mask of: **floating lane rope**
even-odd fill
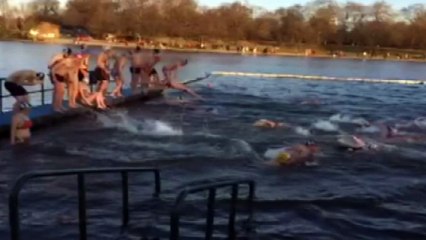
[[[270,78],[283,78],[296,79],[313,80],[336,81],[348,81],[357,82],[380,83],[396,84],[413,85],[422,85],[426,83],[426,80],[407,80],[397,79],[393,80],[387,79],[380,79],[360,78],[356,78],[334,77],[324,76],[306,75],[284,74],[275,74],[261,73],[239,72],[232,72],[216,71],[211,73],[211,75],[220,76],[242,76],[247,77]]]

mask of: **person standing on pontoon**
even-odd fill
[[[178,69],[183,67],[187,65],[188,64],[188,60],[186,59],[184,60],[180,60],[179,62],[172,64],[164,66],[162,70],[163,70],[164,78],[161,82],[162,86],[165,88],[174,89],[182,91],[187,93],[198,99],[202,99],[202,97],[196,93],[184,84],[179,81],[177,75],[177,73]]]
[[[115,88],[111,94],[112,97],[121,97],[123,96],[123,92],[124,80],[125,80],[124,75],[124,69],[127,63],[128,59],[128,58],[127,54],[123,53],[124,54],[118,54],[113,57],[115,62],[111,71],[111,74],[114,79],[116,83],[116,87]]]
[[[155,80],[152,78],[154,78],[158,75],[155,69],[155,65],[159,63],[161,60],[160,54],[160,50],[158,49],[154,49],[151,55],[152,56],[147,57],[144,61],[143,69],[144,73],[142,76],[141,86],[146,89],[150,88],[151,86],[155,85]]]
[[[106,109],[107,105],[105,101],[105,93],[107,92],[111,75],[109,68],[110,60],[113,56],[113,52],[111,48],[107,46],[99,55],[97,59],[97,66],[93,72],[94,76],[98,83],[98,88],[96,93],[89,97],[89,103],[95,101],[98,108],[102,109]]]
[[[133,94],[137,93],[138,88],[139,84],[142,80],[143,68],[143,62],[144,64],[142,49],[138,45],[135,50],[131,52],[130,57],[130,63],[131,83],[131,90]]]
[[[69,86],[68,87],[69,108],[77,108],[76,101],[78,96],[79,90],[79,73],[82,63],[84,60],[83,58],[76,56],[71,56],[56,64],[52,69],[52,75],[53,81]],[[62,104],[63,104],[63,97],[65,93],[64,91],[60,91],[58,94],[57,102],[54,102],[53,107],[54,111],[61,112],[65,111],[65,109]]]
[[[62,103],[65,91],[65,81],[59,81],[63,79],[59,78],[54,78],[53,76],[52,69],[57,65],[63,60],[70,57],[72,54],[72,50],[69,48],[65,48],[62,53],[61,53],[54,55],[50,62],[48,66],[49,72],[49,76],[54,88],[52,96],[52,104],[55,111],[59,111],[63,110],[62,105]]]
[[[40,72],[36,72],[32,70],[21,70],[13,73],[8,77],[4,84],[5,89],[16,99],[16,103],[14,104],[13,109],[17,109],[18,106],[25,105],[31,108],[30,99],[27,90],[22,86],[33,86],[43,84],[45,74]]]

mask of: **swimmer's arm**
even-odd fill
[[[126,57],[122,57],[124,58],[120,59],[119,65],[119,69],[122,71],[123,71],[125,67],[127,62],[128,62],[128,58]]]
[[[48,68],[51,69],[53,68],[53,66],[59,63],[61,59],[59,56],[54,56],[49,63]]]
[[[15,145],[16,141],[17,124],[17,118],[15,115],[12,119],[11,130],[10,135],[10,139],[11,145]]]
[[[104,61],[106,57],[103,53],[102,55],[98,57],[97,62],[98,67],[107,72],[108,74],[109,72],[109,70],[105,64],[105,61]]]

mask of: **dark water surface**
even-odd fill
[[[251,178],[257,182],[257,196],[255,205],[256,239],[426,239],[426,177],[425,142],[388,144],[382,151],[353,153],[340,152],[335,149],[336,136],[344,132],[367,136],[377,142],[382,143],[375,129],[361,129],[355,124],[365,120],[372,122],[405,123],[425,115],[424,108],[426,103],[425,86],[392,85],[243,78],[214,77],[191,86],[208,100],[176,106],[165,101],[174,100],[181,94],[170,92],[162,99],[144,104],[134,104],[102,115],[86,117],[35,133],[33,146],[27,149],[11,149],[3,139],[0,144],[0,239],[8,239],[7,197],[14,180],[22,173],[35,170],[121,166],[153,166],[161,168],[164,191],[160,201],[151,198],[152,186],[149,175],[131,175],[131,229],[124,239],[139,239],[144,235],[166,237],[168,232],[169,208],[178,191],[192,184],[230,176]],[[196,54],[167,54],[164,58],[171,60],[186,56],[191,62],[181,75],[184,80],[215,70],[379,78],[424,79],[426,75],[426,65],[418,63],[388,62],[262,57],[247,57],[232,55]],[[22,221],[23,239],[74,239],[78,238],[76,185],[73,178],[39,180],[28,186],[22,196]],[[120,234],[120,203],[119,178],[110,176],[88,177],[89,233],[92,239],[116,239]],[[279,168],[267,165],[262,157],[267,149],[301,143],[313,138],[320,144],[322,151],[314,166]],[[1,73],[5,74],[23,64],[26,68],[45,69],[44,63],[61,46],[30,45],[2,43],[0,49],[7,56],[13,55],[15,64],[1,57]],[[201,199],[192,200],[184,233],[186,238],[201,239],[205,220],[201,218],[204,208]],[[261,130],[250,127],[259,118],[276,119],[293,125],[294,129]],[[225,228],[226,210],[217,211],[219,230]],[[426,134],[425,130],[418,128],[406,130],[418,134]],[[320,101],[319,105],[300,104],[306,100]],[[40,55],[43,60],[35,59],[34,54]],[[218,231],[218,237],[223,236],[224,231]]]

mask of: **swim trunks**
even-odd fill
[[[57,81],[63,83],[65,82],[65,77],[61,75],[57,74],[54,75]]]
[[[130,67],[130,73],[135,74],[141,74],[142,70],[142,68],[138,67]]]
[[[78,72],[78,78],[79,82],[83,82],[83,81],[85,77],[84,72],[83,71],[85,70],[80,69]]]
[[[172,88],[172,86],[171,82],[167,82],[165,85],[165,87],[170,88]]]
[[[114,78],[120,77],[120,71],[114,68],[111,70],[111,76]]]
[[[13,82],[9,82],[7,80],[4,84],[4,86],[9,92],[13,97],[23,96],[28,95],[28,93],[25,88],[20,85],[17,84]]]
[[[150,70],[149,76],[156,75],[158,75],[158,73],[155,68],[152,68],[151,72]]]
[[[108,81],[110,80],[110,76],[105,70],[98,67],[96,67],[94,71],[94,73],[95,79],[99,82],[104,81]]]

